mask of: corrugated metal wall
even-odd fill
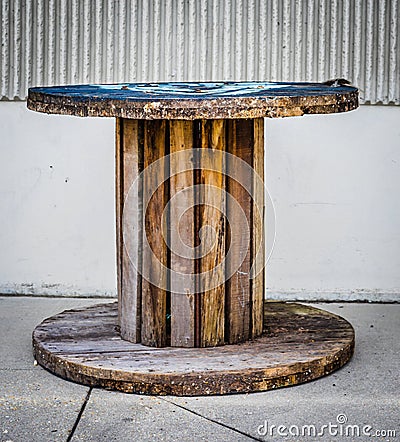
[[[318,81],[339,77],[348,78],[361,89],[362,101],[371,103],[400,104],[400,9],[398,0],[147,0],[129,1],[102,0],[0,0],[1,46],[0,68],[1,96],[8,99],[25,99],[28,86],[75,83],[106,82],[217,80],[267,80]]]

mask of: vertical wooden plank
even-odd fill
[[[238,202],[246,216],[247,222],[243,219],[243,215],[236,210],[228,202],[227,207],[227,214],[230,227],[227,239],[233,255],[243,260],[241,266],[235,270],[231,260],[227,259],[227,272],[233,276],[227,281],[226,301],[227,305],[227,342],[232,343],[242,342],[249,339],[251,322],[250,314],[251,308],[251,293],[252,287],[250,279],[251,259],[251,247],[241,233],[246,229],[251,229],[251,210],[252,206],[251,195],[238,183],[244,183],[250,179],[246,170],[236,167],[228,159],[227,170],[227,176],[236,178],[227,178],[227,189],[232,198]],[[253,150],[253,120],[244,120],[228,120],[228,151],[252,166]],[[250,239],[253,234],[250,230]]]
[[[122,228],[121,223],[122,223],[121,212],[121,184],[123,169],[121,169],[121,138],[120,136],[122,123],[122,119],[116,117],[116,127],[115,134],[116,132],[115,145],[115,194],[116,216],[116,258],[117,280],[118,309],[118,314],[119,326],[121,322],[121,299],[122,295],[121,284],[122,271],[121,262],[121,232]]]
[[[143,235],[146,235],[151,251],[147,247],[143,247],[143,265],[148,267],[151,282],[142,277],[142,321],[141,340],[144,345],[162,347],[167,345],[166,321],[167,291],[167,271],[160,269],[157,261],[161,262],[164,266],[168,265],[167,247],[163,239],[163,231],[166,232],[165,217],[163,226],[161,222],[161,217],[168,199],[167,183],[159,184],[165,176],[165,156],[168,152],[166,148],[166,128],[167,122],[163,120],[145,120],[144,125],[144,150],[143,154],[144,168],[160,159],[161,169],[156,173],[145,173],[143,181],[143,193],[145,202],[151,188],[158,189],[151,198],[147,207],[143,207],[144,225]],[[151,283],[157,281],[157,286]]]
[[[187,192],[181,193],[176,203],[171,205],[170,220],[171,244],[176,244],[180,241],[190,249],[186,249],[184,253],[171,247],[170,270],[186,274],[187,285],[177,287],[180,293],[174,293],[171,288],[171,346],[190,347],[195,347],[195,295],[193,290],[195,277],[195,215],[194,188],[194,170],[178,173],[180,169],[179,156],[172,156],[170,164],[170,195],[171,201],[178,192],[188,188],[192,188]],[[175,153],[193,148],[193,121],[170,120],[170,151],[171,155]],[[179,234],[180,239],[176,238]]]
[[[200,338],[200,346],[203,347],[220,345],[224,344],[225,308],[225,287],[224,283],[225,277],[224,265],[225,253],[225,222],[224,213],[225,199],[223,190],[225,185],[224,168],[225,168],[223,155],[217,153],[225,150],[225,120],[202,120],[201,137],[202,151],[200,161],[200,184],[208,186],[215,186],[215,189],[205,187],[201,193],[201,197],[199,209],[199,230],[197,234],[202,233],[200,248],[199,272],[211,272],[206,276],[198,276],[199,280],[201,325]],[[221,262],[222,264],[219,270],[214,270]],[[217,286],[209,290],[210,284]],[[214,245],[208,250],[210,244]],[[220,193],[217,189],[221,189]]]
[[[119,307],[121,334],[122,338],[135,343],[140,342],[141,308],[141,277],[137,270],[141,268],[142,258],[142,221],[141,186],[135,187],[138,193],[137,198],[138,206],[131,203],[124,205],[133,182],[139,177],[142,167],[142,148],[139,135],[141,122],[138,120],[120,119],[119,128],[119,136],[122,141],[120,145],[120,181],[119,185],[120,191],[120,216],[124,222],[120,224],[119,242],[120,270],[120,286],[121,294]],[[129,232],[129,237],[123,235],[124,232]],[[133,224],[136,218],[137,225]],[[138,216],[134,216],[134,210]],[[128,256],[127,247],[129,251]]]
[[[265,250],[264,227],[264,165],[264,118],[254,119],[254,146],[253,167],[256,174],[261,178],[262,183],[254,177],[253,182],[253,203],[252,220],[253,224],[252,245],[252,260],[253,272],[255,276],[252,280],[252,310],[251,314],[252,320],[252,337],[254,338],[261,335],[263,330],[263,313],[265,285],[264,272]]]

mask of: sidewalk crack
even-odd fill
[[[91,387],[90,387],[85,398],[77,417],[71,430],[66,441],[66,442],[70,442],[72,439],[78,426],[85,409],[88,402],[90,398],[93,388]]]
[[[223,427],[230,430],[247,437],[252,440],[260,442],[264,442],[264,440],[253,436],[252,435],[235,428],[229,425],[223,423],[216,420],[203,415],[199,413],[184,406],[159,396],[159,399],[169,403],[178,407],[201,418],[203,418],[213,423]]]

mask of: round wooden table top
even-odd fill
[[[326,114],[350,111],[358,107],[358,89],[339,80],[325,83],[286,83],[264,82],[199,82],[143,83],[97,84],[29,88],[27,108],[39,112],[80,116],[115,117],[138,119],[181,119],[185,120],[202,119],[225,119],[297,116],[307,114]]]

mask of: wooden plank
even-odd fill
[[[253,182],[253,202],[252,219],[253,225],[252,229],[253,233],[252,238],[252,258],[253,272],[255,276],[252,280],[252,309],[251,313],[252,323],[252,337],[254,338],[261,335],[263,330],[263,313],[265,286],[265,273],[264,269],[265,253],[264,222],[264,188],[263,184],[264,180],[264,119],[254,119],[254,146],[253,167],[256,174],[262,179],[262,183],[254,177]]]
[[[121,131],[122,119],[116,117],[115,146],[115,193],[116,215],[116,259],[117,281],[118,309],[119,326],[120,326],[121,312],[121,299],[122,295],[121,284],[122,271],[121,260],[121,221],[122,223],[121,214],[121,174],[123,171],[121,168],[121,142],[120,135]]]
[[[143,246],[143,266],[147,266],[151,282],[142,277],[142,321],[141,340],[143,344],[151,346],[160,347],[167,345],[167,330],[166,317],[167,309],[167,271],[160,268],[159,262],[167,267],[167,247],[163,239],[163,232],[166,232],[166,220],[164,216],[164,224],[161,223],[161,218],[168,200],[167,183],[160,184],[165,176],[165,157],[167,153],[166,144],[166,128],[167,122],[163,120],[145,120],[144,125],[144,150],[143,155],[144,169],[159,159],[161,167],[157,173],[145,173],[143,181],[143,201],[147,199],[151,188],[157,189],[147,205],[143,207],[144,224],[143,241],[145,243],[145,234],[151,250]],[[156,281],[157,285],[151,283]]]
[[[227,190],[234,200],[239,203],[246,217],[243,220],[243,214],[237,211],[232,204],[227,203],[227,214],[230,225],[227,238],[233,256],[240,257],[242,263],[237,270],[231,259],[227,259],[227,270],[231,276],[227,281],[226,301],[227,305],[227,317],[226,338],[229,343],[242,342],[250,338],[251,310],[251,291],[252,287],[250,278],[251,260],[251,247],[242,233],[250,228],[250,242],[252,237],[251,226],[251,211],[252,205],[251,196],[240,183],[244,183],[249,180],[249,175],[245,169],[236,167],[232,161],[227,160],[227,176],[236,178],[227,178]],[[229,152],[252,166],[253,152],[253,120],[229,120],[228,125],[228,146]]]
[[[198,277],[199,284],[201,325],[199,346],[203,347],[220,345],[224,344],[225,308],[225,273],[224,269],[225,247],[225,227],[224,208],[225,204],[224,189],[225,184],[223,155],[217,153],[225,150],[225,120],[202,120],[201,137],[202,151],[200,161],[200,184],[208,186],[215,186],[215,188],[205,187],[201,193],[201,204],[199,208],[199,233],[203,233],[200,246],[199,272],[209,272],[207,276]],[[207,290],[212,284],[217,287]],[[212,248],[208,250],[209,244],[213,244]],[[220,264],[219,270],[215,268]]]
[[[141,124],[138,120],[120,119],[120,139],[122,140],[120,156],[120,212],[119,216],[123,219],[119,236],[120,273],[120,325],[122,338],[134,342],[140,342],[141,310],[141,277],[137,270],[142,265],[142,221],[141,186],[136,188],[138,192],[136,196],[138,205],[131,203],[124,205],[133,182],[139,177],[142,166],[142,147],[140,142],[139,129]],[[129,237],[122,235],[125,230],[130,232]],[[137,225],[133,225],[136,218]],[[135,217],[135,210],[138,217]],[[131,198],[135,196],[130,194]],[[128,256],[127,246],[129,251]]]
[[[185,286],[177,285],[178,293],[171,292],[171,346],[190,347],[195,347],[195,303],[194,299],[195,275],[195,225],[194,190],[190,188],[190,192],[181,193],[176,203],[171,205],[170,218],[170,225],[171,245],[181,242],[192,250],[183,250],[171,247],[170,267],[172,271],[179,272],[187,275]],[[193,122],[181,120],[170,121],[170,154],[193,148]],[[184,189],[194,187],[194,170],[178,173],[180,169],[179,157],[172,156],[170,164],[170,195],[171,201],[176,194]]]

